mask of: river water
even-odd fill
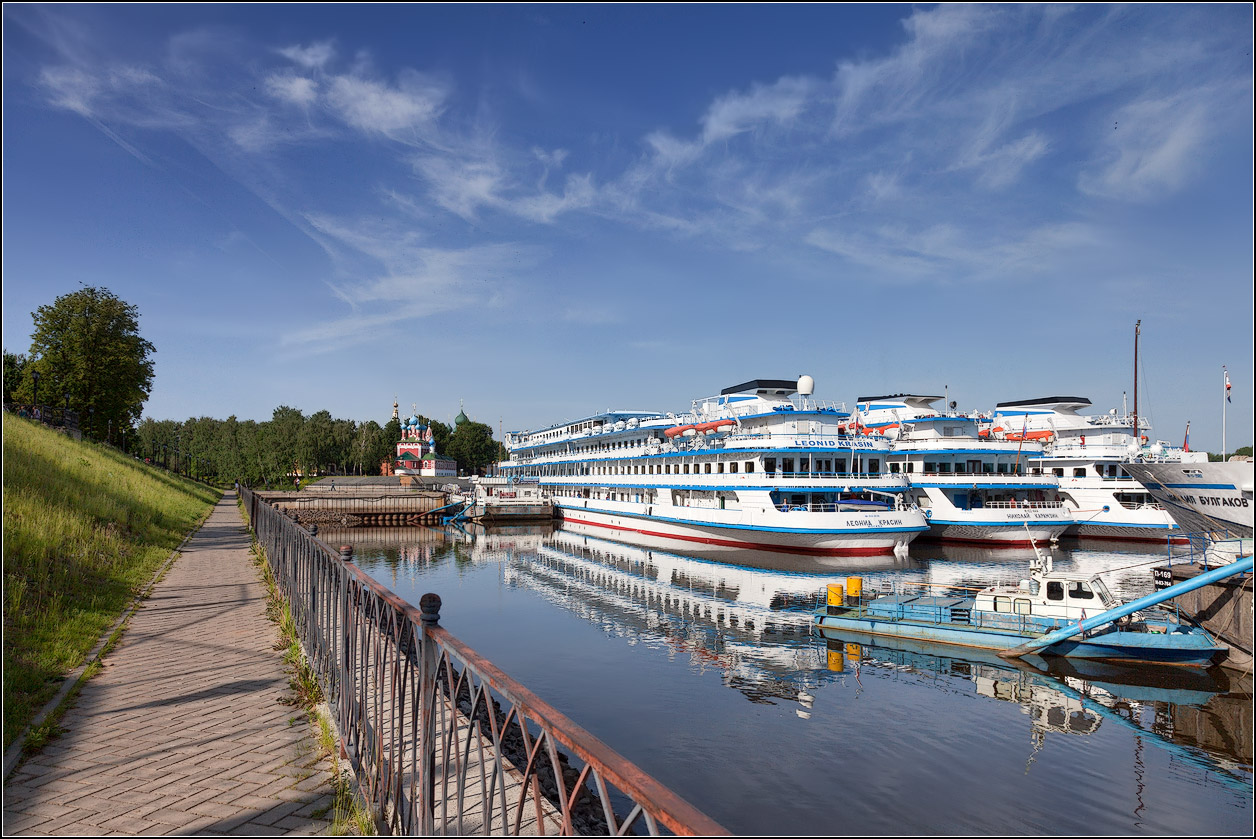
[[[353,543],[357,565],[410,602],[431,591],[442,597],[441,624],[548,702],[736,834],[783,835],[1034,834],[1250,835],[1253,817],[1252,681],[1224,670],[1091,668],[1081,673],[1058,661],[1054,673],[1033,672],[984,653],[811,631],[809,617],[827,585],[858,574],[866,591],[914,582],[982,585],[1024,577],[1032,552],[912,545],[909,558],[818,559],[732,550],[702,555],[674,543],[632,544],[605,539],[604,533],[561,525],[488,531],[478,528],[373,528],[322,532],[331,544]],[[1164,563],[1164,549],[1086,543],[1055,549],[1055,567],[1102,574],[1114,595],[1127,600],[1152,591],[1150,566]]]

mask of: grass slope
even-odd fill
[[[141,587],[218,499],[219,492],[144,464],[111,448],[72,440],[33,422],[5,414],[3,421],[3,484],[4,653],[3,657],[4,741],[5,749],[55,693],[67,673],[80,664],[101,635],[124,610]]]

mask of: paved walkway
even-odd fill
[[[279,631],[265,616],[266,593],[249,551],[250,539],[236,504],[236,494],[227,492],[131,622],[100,673],[87,682],[61,723],[65,732],[5,780],[3,814],[5,835],[210,834],[264,835],[326,833],[333,817],[330,758],[319,760],[313,730],[300,709],[279,702],[291,693],[281,654],[274,649]]]

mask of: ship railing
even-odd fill
[[[783,512],[867,512],[880,513],[897,511],[892,505],[869,503],[864,504],[848,502],[818,502],[802,504],[793,504],[781,502],[775,505],[777,510]]]
[[[1054,501],[987,501],[983,503],[983,507],[987,509],[1057,509],[1064,507],[1064,502],[1058,500]]]
[[[424,595],[418,609],[375,581],[353,563],[352,546],[334,550],[249,488],[241,488],[241,498],[253,532],[280,595],[286,600],[305,656],[325,696],[338,735],[340,751],[353,768],[361,792],[381,832],[410,835],[663,834],[727,835],[727,831],[555,709],[439,625],[440,600],[435,594]]]

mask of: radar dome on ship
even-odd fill
[[[814,381],[812,377],[808,375],[802,375],[798,380],[797,387],[798,393],[803,396],[808,396],[812,394],[814,390]]]

